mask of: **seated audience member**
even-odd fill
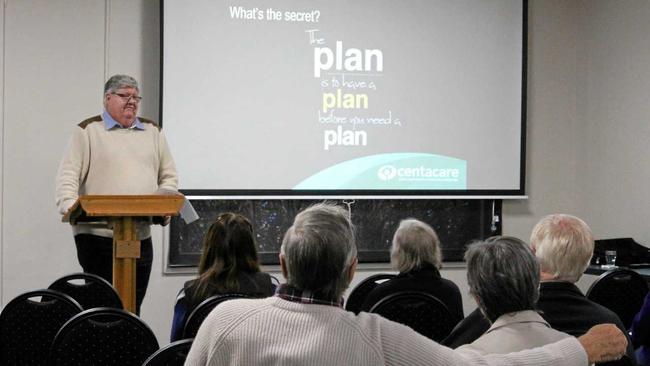
[[[177,298],[172,326],[171,338],[172,342],[181,338],[184,324],[191,313],[201,302],[212,296],[220,294],[244,294],[256,297],[264,297],[271,296],[274,292],[274,286],[269,275],[260,271],[255,240],[252,225],[244,216],[232,213],[225,213],[220,215],[210,227],[203,241],[202,253],[198,269],[199,274],[198,278],[185,283]]]
[[[329,204],[317,204],[299,213],[285,235],[281,248],[280,264],[287,283],[280,286],[276,296],[263,299],[240,299],[228,301],[222,304],[206,318],[198,332],[186,361],[186,365],[382,365],[545,365],[586,366],[588,362],[616,359],[622,355],[627,340],[616,327],[609,325],[597,326],[579,339],[571,337],[543,347],[508,355],[483,355],[473,352],[464,353],[441,346],[405,326],[365,312],[356,315],[341,308],[342,295],[352,279],[357,262],[353,228],[345,209]]]
[[[476,301],[482,314],[489,320],[491,326],[483,335],[470,344],[462,346],[458,350],[472,350],[484,354],[496,353],[500,354],[513,352],[545,345],[571,336],[553,329],[535,310],[535,304],[539,295],[540,273],[538,263],[528,247],[523,241],[513,237],[498,236],[471,245],[465,254],[467,266],[467,276],[470,293]]]
[[[644,303],[638,314],[634,318],[631,328],[631,338],[633,344],[639,346],[639,348],[636,352],[638,364],[644,366],[650,366],[650,293],[647,294]]]
[[[368,311],[380,300],[389,295],[401,291],[423,291],[429,293],[442,301],[456,318],[456,322],[460,321],[463,317],[462,297],[458,288],[454,283],[441,277],[439,270],[442,261],[442,257],[439,239],[432,227],[425,223],[414,219],[409,219],[401,221],[394,235],[391,250],[391,267],[400,272],[396,277],[377,286],[367,297],[361,308],[364,311]]]
[[[575,284],[580,278],[589,264],[594,248],[594,240],[590,229],[585,222],[576,217],[564,214],[553,214],[545,217],[536,224],[531,235],[530,246],[540,265],[540,296],[536,306],[541,315],[552,328],[576,336],[580,336],[593,326],[604,323],[613,323],[626,334],[625,328],[620,319],[614,312],[587,299]],[[460,322],[450,335],[442,343],[448,346],[454,348],[474,341],[490,328],[490,323],[477,309]],[[633,361],[634,352],[630,342],[627,354]]]

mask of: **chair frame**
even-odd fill
[[[77,313],[72,315],[71,318],[83,312],[83,309],[79,303],[70,296],[61,292],[49,289],[40,289],[42,290],[29,291],[18,296],[11,300],[4,308],[0,314],[0,326],[1,326],[9,312],[16,306],[23,303],[24,301],[34,297],[49,297],[66,303],[77,310]],[[55,338],[58,331],[53,332],[53,337],[51,341]],[[43,356],[45,360],[47,355]],[[7,330],[3,329],[3,333]],[[67,321],[63,323],[64,325]],[[3,345],[3,347],[7,345]]]
[[[355,312],[353,313],[358,314],[361,310],[361,308],[367,297],[370,292],[379,285],[376,281],[385,280],[390,280],[396,277],[396,274],[386,273],[380,273],[369,276],[357,284],[350,292],[346,300],[345,305],[345,310]],[[370,288],[362,299],[360,296],[359,291],[367,286],[371,283],[375,285],[371,289]]]
[[[600,301],[595,300],[594,292],[598,289],[598,285],[613,277],[621,275],[626,275],[630,276],[640,283],[645,283],[645,293],[639,296],[639,307],[636,311],[640,310],[646,295],[650,289],[646,280],[642,275],[633,270],[622,268],[614,268],[602,274],[591,284],[586,293],[586,297],[590,300],[601,305],[606,307],[618,315],[626,329],[629,329],[635,314],[629,320],[624,318],[613,309],[608,307]],[[630,301],[630,299],[625,299],[625,301]]]
[[[193,342],[193,338],[188,338],[186,339],[182,339],[171,343],[161,348],[155,352],[144,362],[142,366],[155,366],[160,365],[159,359],[164,357],[160,355],[165,355],[170,352],[177,352],[186,350],[189,351]],[[164,366],[170,366],[169,364],[165,363]]]
[[[82,311],[84,310],[79,303],[70,296],[62,292],[50,289],[42,289],[38,290],[30,291],[19,295],[14,298],[4,307],[0,313],[0,321],[2,318],[2,314],[4,314],[7,309],[11,309],[15,304],[20,302],[23,299],[28,299],[34,297],[42,296],[58,298],[64,301],[68,301],[75,305]]]
[[[61,343],[63,339],[63,336],[68,335],[71,329],[72,329],[77,325],[86,321],[87,319],[97,315],[104,316],[116,315],[128,318],[132,318],[137,324],[145,329],[152,337],[151,339],[155,349],[158,350],[159,346],[156,336],[151,329],[142,319],[130,312],[125,310],[107,307],[99,307],[86,310],[76,315],[67,321],[59,330],[54,338],[49,350],[49,358],[52,364],[57,351],[56,350],[61,348]]]
[[[429,293],[421,291],[399,291],[384,297],[371,307],[370,313],[374,313],[384,317],[384,316],[381,312],[382,308],[387,306],[405,297],[417,297],[426,301],[431,301],[441,308],[445,315],[445,319],[453,319],[454,316],[445,303],[433,295]],[[410,324],[404,324],[412,328],[419,333],[431,339],[428,335],[421,333]],[[451,323],[447,335],[448,336],[455,326]],[[437,342],[441,342],[444,337],[441,339],[433,339]],[[388,319],[395,321],[399,322],[398,320]]]
[[[271,279],[271,282],[274,288],[274,290],[276,293],[281,284],[281,283],[277,277],[272,275],[269,275]]]
[[[60,292],[67,293],[61,289],[57,288],[59,284],[67,283],[71,280],[91,280],[95,282],[100,283],[104,288],[109,289],[112,294],[108,296],[113,297],[114,304],[109,305],[107,304],[101,307],[113,307],[119,309],[124,309],[122,301],[117,291],[110,282],[99,276],[91,273],[81,272],[76,272],[62,277],[54,281],[47,289],[53,289]],[[82,287],[77,285],[71,284],[71,286]],[[91,308],[84,308],[85,311]],[[67,294],[71,297],[73,295]]]
[[[194,330],[196,319],[205,309],[211,307],[211,311],[222,302],[234,299],[238,299],[251,298],[251,296],[244,294],[218,294],[210,297],[203,301],[188,315],[183,328],[182,335],[183,339],[194,338],[201,324],[205,319],[205,316]]]

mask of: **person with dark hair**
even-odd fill
[[[553,329],[535,310],[535,304],[539,296],[540,273],[538,263],[530,250],[524,242],[514,237],[498,236],[471,245],[465,253],[465,258],[467,265],[467,276],[470,293],[477,303],[481,312],[491,324],[490,328],[480,337],[470,344],[462,346],[458,350],[470,350],[485,354],[514,352],[545,345],[569,337],[569,335]]]
[[[459,288],[452,281],[442,278],[439,270],[442,264],[442,253],[440,240],[431,226],[417,219],[406,219],[401,221],[393,237],[391,249],[391,266],[400,273],[394,278],[380,284],[368,294],[361,308],[362,311],[369,311],[375,304],[388,295],[401,291],[421,291],[426,292],[434,296],[444,303],[454,317],[454,325],[464,317],[463,313],[462,298]]]
[[[105,82],[103,93],[103,113],[85,120],[75,127],[67,149],[60,163],[56,179],[55,198],[60,214],[65,215],[81,195],[146,195],[158,192],[176,192],[178,179],[174,162],[161,127],[153,121],[137,115],[142,98],[138,83],[133,77],[126,75],[114,75]],[[78,261],[85,272],[97,275],[112,283],[113,279],[113,229],[108,222],[84,222],[72,226]],[[136,313],[140,315],[140,310],[148,285],[153,257],[150,222],[146,220],[136,220],[137,238],[140,242],[140,255],[136,262]]]
[[[203,321],[184,364],[209,366],[214,365],[353,365],[357,366],[384,365],[476,365],[585,366],[590,363],[620,358],[626,344],[625,338],[617,328],[610,325],[598,326],[579,339],[571,337],[539,348],[506,355],[481,355],[475,352],[461,352],[444,347],[405,326],[366,312],[357,315],[342,308],[342,296],[353,276],[358,262],[354,231],[348,211],[339,206],[323,203],[310,207],[300,212],[284,236],[279,257],[281,269],[288,282],[280,286],[276,296],[263,299],[236,299],[222,303]]]
[[[181,339],[183,327],[188,316],[200,303],[210,297],[220,294],[241,294],[253,297],[264,297],[271,296],[275,289],[269,274],[260,271],[252,224],[244,216],[233,213],[225,213],[218,216],[204,237],[201,256],[198,269],[199,276],[195,280],[187,281],[177,297],[172,325],[171,342]]]

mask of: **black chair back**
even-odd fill
[[[452,314],[444,303],[434,296],[428,293],[416,291],[405,291],[392,294],[382,299],[371,308],[369,312],[378,314],[385,318],[408,326],[423,335],[437,342],[441,341],[449,335],[451,331],[459,320]]]
[[[199,304],[190,314],[187,318],[187,320],[183,328],[183,338],[194,338],[196,335],[201,324],[213,309],[222,302],[234,299],[243,298],[249,298],[250,296],[242,294],[222,294],[210,297]]]
[[[50,350],[50,365],[83,365],[92,364],[110,366],[140,366],[152,354],[159,348],[157,340],[151,329],[138,317],[124,310],[109,308],[94,308],[83,312],[75,316],[63,325],[55,337]]]
[[[183,366],[192,344],[193,339],[184,339],[171,343],[155,352],[144,362],[142,366]]]
[[[57,332],[65,322],[83,310],[81,306],[69,296],[52,290],[38,290],[25,293],[11,300],[0,313],[0,365],[45,365],[47,361],[47,351]]]
[[[588,299],[604,306],[611,310],[618,315],[626,328],[629,329],[635,316],[641,308],[648,291],[648,285],[643,276],[634,271],[625,269],[613,269],[602,274],[589,288],[586,295]]]
[[[86,310],[98,307],[107,307],[123,309],[123,304],[115,288],[106,280],[96,275],[87,273],[75,273],[63,277],[52,283],[49,288],[66,294],[72,297],[79,302],[82,307]]]
[[[395,277],[395,274],[375,274],[363,280],[353,288],[345,303],[345,308],[347,311],[351,311],[357,314],[361,311],[361,308],[365,301],[368,295],[377,285],[382,283]]]

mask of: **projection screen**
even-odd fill
[[[271,196],[477,196],[510,197],[524,195],[527,2],[520,0],[382,0],[328,1],[268,0],[262,1],[164,0],[162,7],[162,65],[161,120],[178,169],[181,189],[187,194]]]

